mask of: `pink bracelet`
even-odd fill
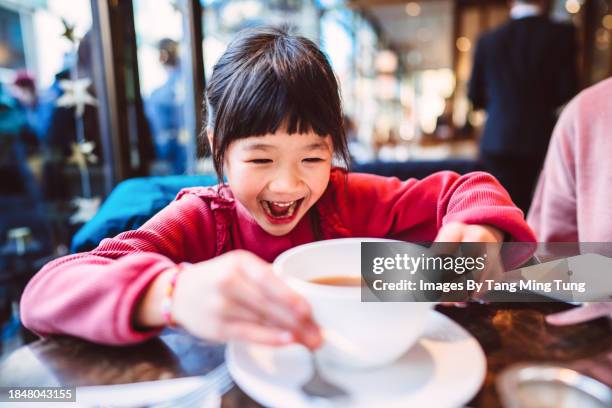
[[[175,289],[177,280],[179,273],[183,270],[183,266],[181,264],[177,264],[176,266],[172,268],[172,275],[169,283],[166,289],[161,305],[161,310],[162,316],[166,325],[175,328],[176,324],[172,316],[172,312],[173,296]]]

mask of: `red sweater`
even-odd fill
[[[304,217],[289,234],[279,237],[270,235],[260,228],[244,207],[234,199],[229,187],[192,188],[181,191],[175,200],[137,230],[122,233],[114,238],[105,239],[91,252],[66,256],[47,264],[27,285],[21,301],[22,319],[25,326],[40,334],[69,334],[100,343],[125,344],[139,342],[156,335],[158,331],[137,331],[132,324],[132,315],[139,299],[153,280],[164,270],[180,262],[194,263],[204,261],[234,249],[246,249],[271,262],[282,252],[295,246],[313,241],[317,235],[322,239],[349,237],[386,237],[409,241],[432,241],[441,226],[452,221],[492,225],[509,234],[515,241],[534,242],[536,238],[525,222],[521,211],[514,206],[507,193],[493,177],[485,173],[473,173],[461,176],[451,172],[439,172],[420,181],[413,179],[403,182],[398,179],[365,174],[345,173],[338,169],[333,169],[327,190],[315,206],[319,217]]]

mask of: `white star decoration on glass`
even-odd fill
[[[62,107],[75,107],[77,117],[81,117],[83,115],[86,105],[97,106],[97,100],[92,95],[88,93],[88,89],[92,82],[89,78],[81,78],[83,79],[69,80],[61,80],[59,83],[60,88],[64,91],[63,95],[56,100],[56,105]]]
[[[90,141],[85,141],[78,143],[72,143],[71,148],[71,155],[68,159],[69,164],[70,163],[76,164],[81,167],[86,166],[88,162],[95,165],[98,161],[98,157],[93,153],[95,147],[95,143]]]
[[[71,224],[75,224],[84,223],[90,220],[97,212],[100,206],[101,202],[101,198],[99,197],[85,198],[81,197],[77,197],[72,200],[72,203],[76,208],[75,214],[71,215],[69,220]]]

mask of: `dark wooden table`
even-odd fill
[[[572,307],[561,303],[499,303],[487,305],[471,304],[465,308],[437,306],[438,310],[461,325],[478,340],[487,356],[487,373],[482,387],[469,405],[475,407],[501,407],[495,384],[497,376],[506,367],[518,362],[551,362],[574,368],[612,386],[612,327],[609,319],[603,318],[586,323],[562,327],[549,326],[544,319],[545,315]],[[15,351],[0,364],[0,385],[41,386],[114,384],[206,374],[223,360],[223,347],[210,345],[182,333],[170,333],[141,345],[126,347],[111,347],[98,345],[74,338],[60,337],[37,341]],[[235,387],[223,396],[222,407],[260,407],[238,388]]]

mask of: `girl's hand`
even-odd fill
[[[503,242],[504,236],[502,231],[494,227],[487,225],[471,225],[458,222],[452,222],[443,226],[440,229],[435,239],[436,242],[475,242],[498,243]]]
[[[504,235],[502,231],[494,227],[487,225],[470,225],[458,222],[453,222],[443,226],[439,231],[435,239],[436,244],[433,246],[438,252],[443,253],[451,254],[456,251],[458,244],[462,242],[502,243],[504,239]],[[441,305],[446,306],[467,307],[467,302],[442,302]],[[493,263],[498,254],[494,253],[488,253],[488,261]]]
[[[322,340],[319,330],[312,318],[310,306],[304,299],[292,290],[272,272],[271,265],[250,252],[238,250],[186,268],[179,276],[174,293],[172,312],[177,323],[196,336],[215,341],[242,340],[272,345],[284,345],[294,342],[299,342],[312,349],[317,348]]]

